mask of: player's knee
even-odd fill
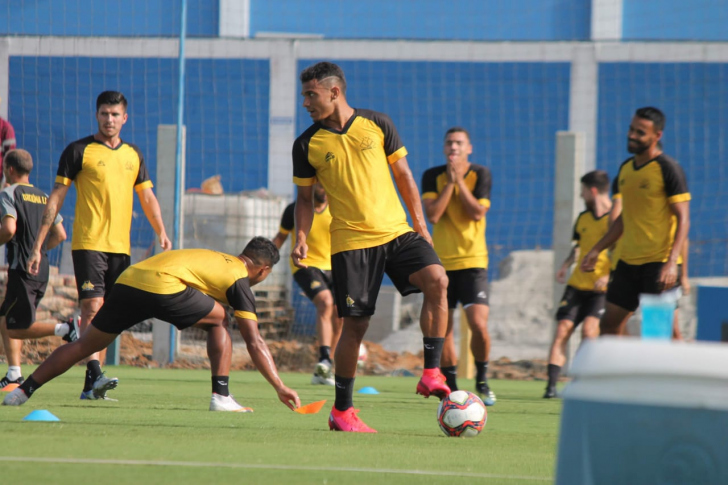
[[[426,297],[436,299],[446,299],[449,280],[443,269],[435,273],[427,282],[423,291]]]
[[[315,305],[319,313],[329,313],[333,311],[334,303],[332,295],[330,291],[321,291],[315,298]]]

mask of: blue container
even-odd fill
[[[709,343],[679,343],[625,338],[604,337],[583,344],[577,354],[570,371],[575,378],[565,389],[558,450],[556,485],[579,485],[648,484],[715,485],[728,483],[728,384],[728,345]]]
[[[641,324],[641,332],[642,338],[649,339],[662,339],[669,340],[672,336],[673,321],[674,311],[679,297],[679,293],[674,291],[671,291],[660,294],[640,294],[640,308],[642,317]]]

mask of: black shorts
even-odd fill
[[[27,329],[34,323],[35,319],[36,310],[45,293],[48,281],[40,281],[29,278],[26,272],[22,270],[8,270],[7,290],[4,301],[0,307],[0,316],[6,317],[6,324],[8,329]]]
[[[214,299],[196,289],[188,288],[180,292],[172,294],[156,294],[122,284],[113,286],[102,307],[92,321],[92,325],[104,333],[118,334],[149,318],[156,318],[170,323],[181,330],[192,326],[210,313],[215,305]]]
[[[567,286],[565,290],[556,314],[556,321],[567,320],[572,321],[576,327],[587,317],[595,317],[600,318],[604,312],[606,298],[606,294],[602,292],[589,291],[577,289],[571,286]]]
[[[332,255],[332,271],[336,290],[334,295],[340,317],[357,316],[370,316],[374,314],[376,302],[384,274],[388,275],[402,296],[421,291],[409,282],[410,275],[428,266],[441,263],[434,250],[420,235],[414,232],[408,232],[385,244],[375,247],[341,252]]]
[[[312,267],[299,269],[294,273],[293,278],[308,298],[313,301],[317,294],[325,290],[329,290],[334,294],[334,288],[332,274],[330,270],[322,270]]]
[[[464,307],[475,304],[489,305],[488,282],[488,276],[487,269],[481,268],[467,268],[469,269],[447,271],[449,282],[447,291],[448,309],[455,309],[459,301]]]
[[[639,307],[639,294],[661,294],[664,290],[658,284],[658,279],[664,263],[658,262],[639,265],[630,265],[620,260],[615,270],[611,272],[606,299],[610,303],[614,304],[633,313]],[[681,286],[679,276],[673,287],[668,290]],[[680,274],[680,266],[678,266],[678,275]]]
[[[110,253],[88,250],[72,250],[72,256],[79,300],[101,297],[107,298],[113,285],[121,273],[130,266],[130,256],[126,254]]]

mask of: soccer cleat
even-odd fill
[[[335,381],[333,375],[331,363],[325,360],[317,363],[311,380],[311,384],[327,385],[331,386],[335,386]]]
[[[377,433],[377,431],[367,426],[356,414],[360,411],[351,407],[344,411],[340,411],[333,407],[328,420],[330,430],[337,431],[351,432],[368,433]]]
[[[7,375],[0,380],[0,390],[4,389],[4,388],[10,384],[15,384],[19,385],[23,383],[24,382],[24,378],[22,376],[17,379],[12,381],[8,379]]]
[[[106,392],[110,390],[115,389],[118,385],[118,378],[112,377],[113,378],[106,377],[105,373],[103,373],[94,381],[92,388],[92,392],[93,396],[97,399],[106,399]]]
[[[224,396],[214,393],[213,393],[211,398],[209,410],[212,411],[222,411],[235,412],[248,413],[253,412],[253,409],[248,407],[244,407],[235,400],[232,395]]]
[[[68,343],[78,340],[80,336],[80,317],[76,316],[71,316],[66,323],[69,327],[69,332],[61,338]]]
[[[1,405],[10,406],[19,406],[23,404],[28,401],[28,397],[22,389],[17,388],[6,395]]]
[[[557,398],[557,393],[555,387],[549,387],[551,386],[547,387],[543,396],[544,399],[550,399]]]
[[[422,395],[427,399],[430,395],[434,395],[442,400],[449,395],[451,391],[447,385],[445,376],[441,372],[439,368],[435,368],[433,369],[425,369],[421,378],[417,385],[416,393]]]
[[[476,392],[480,395],[481,399],[486,406],[493,406],[497,400],[496,396],[492,390],[491,391],[487,383],[488,382],[477,382],[476,385]]]

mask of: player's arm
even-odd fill
[[[623,231],[623,224],[622,217],[620,214],[609,228],[607,232],[592,248],[584,257],[581,264],[581,270],[585,272],[593,272],[600,253],[604,250],[613,246],[621,236]]]
[[[313,203],[313,185],[309,186],[299,186],[298,189],[295,207],[295,218],[296,244],[292,251],[291,255],[294,265],[300,268],[305,268],[308,266],[301,261],[306,259],[308,246],[306,241],[312,225],[314,216]]]
[[[682,261],[680,276],[680,284],[684,295],[690,295],[691,288],[689,278],[688,267],[689,245],[689,238],[686,238],[681,251]]]
[[[44,242],[50,231],[51,227],[55,224],[58,213],[62,207],[70,185],[66,185],[62,183],[56,182],[47,202],[41,221],[41,225],[38,231],[28,262],[28,272],[33,275],[37,275],[39,270],[41,259],[41,249]]]
[[[56,247],[60,244],[67,239],[67,234],[63,225],[62,222],[59,221],[52,226],[46,244],[46,249],[50,250]]]
[[[272,240],[273,242],[279,250],[287,240],[289,233],[295,229],[295,203],[288,205],[282,213],[279,230],[275,237]]]
[[[449,172],[451,172],[450,179],[454,177],[455,183],[459,189],[459,197],[462,207],[470,218],[475,221],[478,221],[483,218],[488,210],[488,207],[484,206],[473,194],[467,186],[461,173],[454,169]]]
[[[562,264],[560,268],[556,274],[556,279],[558,283],[562,284],[566,284],[566,276],[571,266],[575,261],[577,257],[579,249],[578,245],[573,245],[569,254]]]
[[[438,195],[436,199],[423,199],[423,204],[427,218],[432,224],[436,224],[440,219],[444,213],[449,203],[453,193],[455,184],[450,181],[449,180]]]
[[[2,222],[0,226],[0,245],[5,244],[11,240],[14,236],[16,231],[16,220],[14,216],[6,215],[2,218]]]
[[[172,244],[167,235],[162,218],[161,211],[158,201],[151,187],[146,187],[137,191],[138,196],[144,212],[150,224],[157,235],[162,250],[168,250],[172,248]]]
[[[426,241],[432,245],[432,241],[425,221],[420,202],[420,196],[418,188],[407,162],[406,157],[402,157],[395,162],[390,164],[398,190],[407,207],[412,219],[414,230],[422,236]]]
[[[284,385],[278,374],[277,369],[269,349],[258,329],[258,323],[253,320],[235,316],[241,334],[246,343],[247,349],[256,368],[273,387],[276,391],[280,400],[291,409],[300,408],[300,401],[297,393]]]
[[[283,233],[279,231],[276,235],[272,240],[272,241],[278,249],[280,249],[288,238],[288,234],[287,233]]]
[[[671,203],[670,207],[677,220],[677,225],[674,242],[667,262],[664,264],[659,276],[658,281],[666,289],[672,288],[679,277],[677,267],[677,262],[683,247],[687,240],[690,225],[689,216],[689,200]]]

